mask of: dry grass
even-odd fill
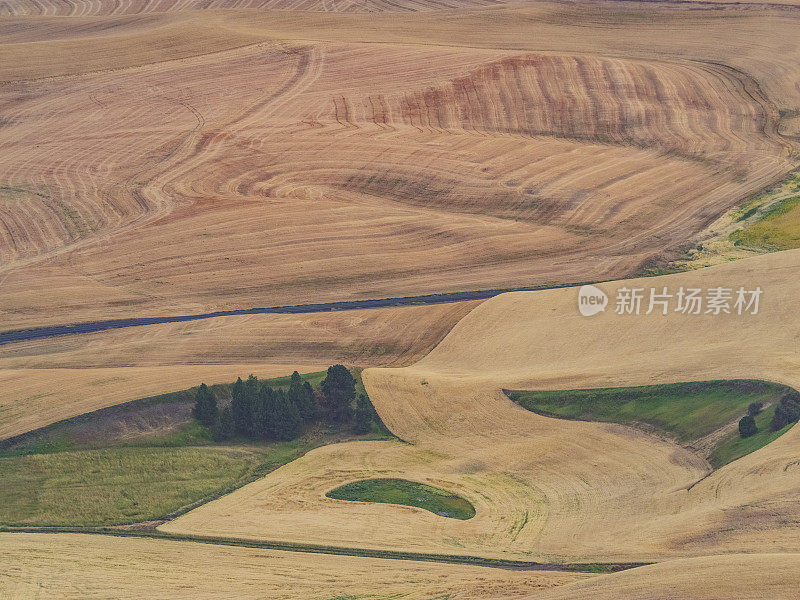
[[[224,598],[291,600],[329,600],[336,598],[427,600],[446,597],[462,600],[524,599],[536,591],[586,578],[581,574],[552,572],[517,572],[490,568],[379,559],[334,556],[215,546],[197,543],[68,534],[0,534],[0,561],[6,566],[0,574],[0,596],[23,600],[42,597],[78,600],[116,598],[122,600],[157,599],[199,600]]]

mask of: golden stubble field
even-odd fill
[[[513,571],[461,565],[444,565],[420,562],[311,554],[220,546],[198,543],[72,534],[15,534],[0,534],[0,563],[10,566],[0,573],[0,596],[20,600],[46,597],[78,600],[115,598],[120,600],[157,599],[199,600],[225,598],[287,600],[329,600],[335,598],[406,598],[414,600],[449,597],[465,600],[518,600],[552,587],[586,579],[587,575],[574,573]]]

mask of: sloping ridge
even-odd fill
[[[715,472],[687,492],[683,484],[703,468],[675,450],[662,465],[648,464],[628,436],[618,431],[611,439],[565,438],[569,428],[558,421],[529,416],[499,395],[500,388],[557,389],[615,386],[745,377],[762,378],[800,387],[800,359],[797,354],[800,325],[796,316],[800,284],[794,275],[800,254],[792,251],[691,273],[599,285],[611,297],[609,311],[587,319],[577,312],[577,289],[511,293],[489,300],[468,314],[428,356],[406,369],[369,369],[363,374],[368,391],[385,423],[400,437],[447,453],[483,446],[487,464],[514,474],[546,492],[550,511],[537,544],[549,550],[581,552],[581,545],[601,538],[612,548],[688,554],[704,551],[800,550],[800,542],[792,539],[800,512],[796,491],[800,488],[799,429],[794,429],[772,444]],[[705,289],[717,286],[764,290],[759,315],[685,315],[681,313],[621,316],[613,313],[614,291],[623,285],[632,288],[668,287],[674,294],[681,286]],[[618,506],[601,503],[601,499],[623,500],[627,475],[639,470],[642,477],[657,485]],[[576,485],[581,511],[567,505],[565,491]],[[548,482],[547,466],[556,467],[560,482]],[[580,474],[581,468],[594,467],[590,478]],[[671,473],[675,487],[665,487]],[[616,428],[597,426],[607,432]]]
[[[368,369],[362,373],[368,392],[385,424],[405,442],[353,442],[322,447],[225,497],[194,510],[159,528],[169,532],[337,545],[550,561],[641,561],[741,552],[800,552],[796,531],[800,516],[799,428],[794,428],[773,443],[712,473],[707,461],[676,444],[622,426],[546,418],[515,406],[501,389],[568,389],[733,378],[761,378],[800,387],[800,359],[797,355],[800,324],[795,317],[800,282],[793,276],[800,261],[800,252],[792,251],[674,276],[600,284],[613,300],[616,287],[699,288],[726,287],[764,290],[757,315],[614,315],[612,310],[587,319],[577,312],[577,289],[508,293],[483,303],[463,318],[431,353],[413,366],[401,369]],[[407,478],[460,494],[476,507],[476,516],[463,522],[407,507],[331,500],[324,493],[349,481],[375,476]]]

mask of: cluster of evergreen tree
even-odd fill
[[[778,431],[787,425],[796,422],[800,419],[800,393],[793,390],[783,395],[776,408],[770,427],[771,431]]]
[[[231,411],[234,434],[249,439],[284,441],[294,439],[302,433],[304,423],[313,419],[316,415],[316,406],[313,389],[308,382],[304,382],[296,371],[292,374],[288,390],[276,389],[266,384],[262,384],[252,373],[246,382],[239,378],[233,386],[232,392]]]
[[[295,370],[291,377],[288,389],[276,388],[261,382],[252,373],[245,382],[240,378],[233,384],[231,405],[220,410],[213,390],[202,383],[196,395],[193,416],[203,425],[210,429],[215,440],[223,440],[235,437],[254,440],[275,441],[286,441],[294,439],[303,433],[306,424],[312,421],[321,420],[336,425],[352,424],[354,432],[361,434],[369,432],[377,416],[371,403],[365,394],[356,395],[356,380],[347,368],[342,365],[334,365],[329,367],[318,394]]]

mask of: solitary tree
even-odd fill
[[[356,403],[354,426],[354,432],[358,434],[368,433],[370,431],[374,410],[371,403],[365,394],[359,394]]]
[[[356,380],[345,366],[339,364],[328,367],[326,376],[321,385],[325,403],[325,408],[332,420],[340,423],[348,421],[352,418],[352,402],[355,397],[355,388]]]
[[[216,397],[211,389],[203,382],[199,388],[195,398],[195,405],[192,412],[193,416],[203,425],[207,427],[212,427],[216,422],[218,415],[218,409]]]
[[[741,438],[746,438],[751,436],[757,433],[757,428],[754,417],[750,415],[746,415],[740,419],[739,424],[739,432]]]
[[[754,402],[749,405],[748,410],[748,415],[754,417],[761,413],[763,406],[763,402]]]

